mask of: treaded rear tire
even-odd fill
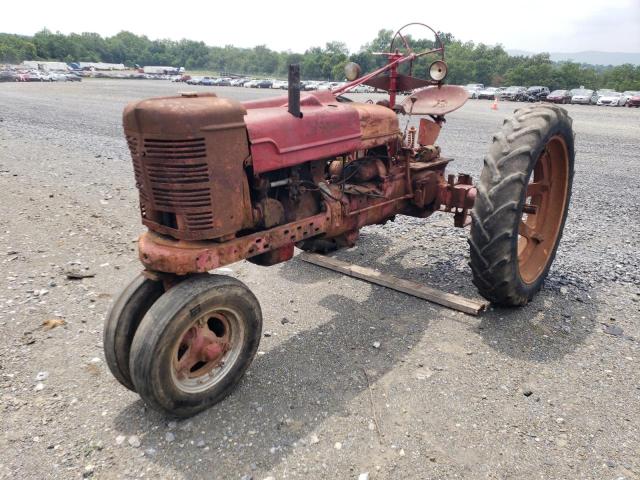
[[[472,225],[469,243],[471,248],[470,259],[474,283],[483,297],[500,306],[520,306],[526,304],[540,289],[553,261],[566,219],[570,199],[574,168],[574,137],[571,119],[564,108],[551,104],[537,104],[516,110],[514,116],[505,120],[501,131],[495,134],[479,181],[476,200],[472,213]],[[568,182],[565,205],[557,237],[542,271],[534,281],[527,283],[521,278],[518,255],[518,233],[527,191],[527,186],[537,162],[551,138],[559,135],[565,142],[568,155]]]

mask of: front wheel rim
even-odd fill
[[[518,241],[517,246],[519,274],[523,281],[528,284],[536,282],[545,271],[551,260],[562,228],[569,189],[569,152],[564,138],[560,135],[556,135],[550,138],[541,154],[537,160],[532,172],[526,189],[524,203],[518,229]]]
[[[235,309],[216,307],[203,314],[186,328],[182,333],[172,349],[171,358],[171,374],[173,381],[177,388],[185,393],[193,394],[205,392],[220,383],[238,360],[245,337],[244,324],[241,320],[241,316]]]

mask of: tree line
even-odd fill
[[[103,37],[96,33],[64,34],[45,29],[31,36],[0,33],[0,62],[19,63],[25,60],[54,60],[68,62],[84,61],[92,62],[122,63],[127,66],[142,65],[162,65],[181,66],[189,70],[207,70],[240,74],[285,77],[290,63],[300,63],[303,78],[318,80],[343,80],[343,66],[350,61],[360,63],[364,73],[384,64],[385,58],[373,53],[387,50],[393,35],[392,30],[380,30],[376,38],[362,46],[358,52],[350,52],[344,42],[330,41],[323,47],[313,47],[300,54],[290,51],[278,52],[261,45],[251,48],[240,48],[229,44],[223,47],[209,46],[201,42],[184,39],[177,41],[165,39],[155,40],[124,31],[110,37]],[[598,66],[567,62],[553,62],[547,53],[530,56],[510,56],[501,45],[491,46],[458,40],[451,33],[441,33],[440,37],[446,48],[446,59],[450,72],[446,83],[455,84],[479,83],[496,86],[521,85],[544,85],[554,89],[584,86],[591,89],[610,88],[620,91],[640,89],[640,66],[628,64],[617,66]],[[427,57],[413,65],[413,75],[425,78],[429,62]],[[409,39],[415,51],[434,47],[434,40]]]

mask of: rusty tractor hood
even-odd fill
[[[257,101],[243,102],[247,112],[245,117],[250,143],[254,172],[261,173],[291,166],[315,159],[328,158],[341,154],[382,144],[400,135],[396,114],[387,107],[369,104],[349,103],[338,102],[335,96],[329,91],[309,93],[302,96],[301,101],[302,118],[296,118],[287,112],[287,96]]]
[[[142,132],[153,137],[172,139],[195,138],[208,131],[246,127],[254,172],[258,174],[296,165],[308,161],[332,157],[349,152],[371,148],[401,137],[396,114],[391,109],[379,105],[351,102],[339,102],[334,94],[328,91],[304,93],[301,98],[302,119],[292,116],[287,112],[288,98],[284,96],[255,101],[241,102],[216,96],[214,93],[186,93],[178,96],[154,98],[131,103],[125,109],[123,117],[125,130],[129,136],[134,132]]]
[[[228,127],[242,126],[245,109],[239,102],[229,99],[218,97],[213,93],[186,93],[175,96],[150,98],[128,104],[123,113],[123,124],[126,132],[141,131],[148,135],[172,138],[179,138],[197,135],[209,125],[224,125]]]

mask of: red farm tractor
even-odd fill
[[[550,104],[530,104],[517,111],[494,136],[477,186],[468,175],[445,175],[448,159],[436,144],[446,114],[464,105],[468,95],[462,88],[443,84],[447,71],[444,45],[434,30],[435,38],[432,48],[414,53],[402,28],[394,36],[383,67],[361,77],[357,64],[346,65],[348,83],[332,91],[300,92],[300,72],[296,65],[289,67],[289,95],[242,103],[207,93],[190,93],[129,103],[124,112],[124,129],[132,158],[142,220],[148,231],[139,238],[139,257],[145,270],[117,297],[105,321],[104,353],[114,376],[126,387],[137,392],[148,405],[169,415],[183,417],[200,412],[224,398],[243,375],[256,353],[261,336],[262,314],[257,299],[241,281],[209,271],[244,259],[264,267],[291,259],[296,245],[301,250],[322,252],[355,245],[360,227],[390,221],[399,214],[425,218],[437,211],[450,212],[458,228],[470,224],[471,269],[478,292],[498,306],[524,306],[539,290],[553,260],[562,233],[570,199],[574,160],[572,121],[564,109]],[[375,104],[354,102],[342,95],[361,83],[388,92],[388,98]],[[432,56],[427,80],[412,76],[414,61]],[[412,115],[420,116],[419,128],[401,128],[400,119]]]

